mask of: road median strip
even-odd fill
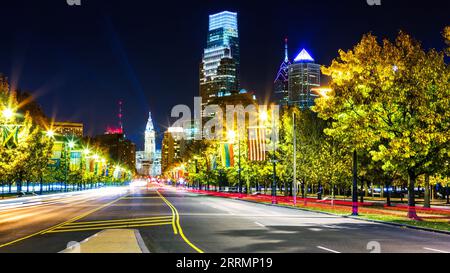
[[[108,229],[97,233],[79,243],[75,242],[60,253],[149,253],[149,252],[142,239],[138,230],[130,229]]]

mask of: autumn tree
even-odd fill
[[[326,130],[327,134],[353,148],[367,151],[373,160],[381,162],[383,171],[397,171],[408,178],[408,217],[416,219],[414,191],[416,178],[422,174],[434,174],[443,167],[441,163],[449,160],[450,98],[450,85],[449,70],[444,60],[444,54],[433,49],[426,52],[418,42],[401,31],[394,42],[385,39],[381,44],[372,34],[364,35],[361,41],[351,50],[346,51],[340,50],[339,55],[329,67],[323,68],[323,73],[330,76],[332,92],[317,100],[315,109],[323,119],[333,119],[332,127]]]

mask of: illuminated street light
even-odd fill
[[[89,155],[91,151],[90,150],[89,148],[85,148],[83,151],[83,153],[85,156]]]
[[[329,98],[329,95],[328,94],[332,91],[334,91],[331,88],[323,87],[319,88],[313,88],[310,90],[315,92],[320,96],[324,98]]]
[[[230,142],[233,143],[234,143],[236,136],[236,132],[232,130],[229,130],[227,133],[227,137]]]
[[[3,117],[8,120],[12,118],[15,114],[15,113],[11,108],[7,108],[3,110],[2,113]]]
[[[50,138],[54,138],[55,134],[55,132],[54,131],[50,129],[51,130],[46,131],[46,136]]]
[[[268,115],[267,111],[264,111],[260,113],[259,117],[261,121],[267,121],[268,119]]]
[[[72,140],[71,139],[68,143],[68,147],[71,149],[73,149],[75,146],[75,142]]]

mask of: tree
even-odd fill
[[[329,67],[323,68],[323,73],[331,76],[331,87],[333,91],[325,97],[316,100],[315,109],[323,119],[333,119],[332,128],[326,129],[327,134],[355,149],[367,151],[373,160],[381,162],[383,171],[397,171],[408,178],[408,217],[416,219],[414,191],[416,178],[422,174],[433,174],[442,168],[441,162],[448,162],[450,137],[449,133],[450,125],[450,74],[442,53],[435,50],[424,51],[419,43],[401,31],[394,43],[385,39],[380,45],[377,41],[376,37],[370,34],[364,35],[361,41],[353,49],[346,52],[340,50],[339,55]]]

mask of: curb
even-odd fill
[[[145,244],[143,239],[138,229],[135,229],[135,235],[138,245],[140,248],[143,254],[144,253],[151,253]]]
[[[377,220],[361,218],[349,215],[340,215],[322,211],[317,211],[305,208],[296,207],[284,205],[266,203],[249,200],[219,196],[215,196],[206,194],[198,193],[194,193],[212,197],[216,197],[220,198],[229,199],[247,202],[256,204],[260,204],[268,206],[280,207],[285,208],[305,211],[319,213],[328,215],[354,219],[357,220],[370,222],[394,226],[401,228],[406,228],[424,231],[450,235],[450,231],[440,230],[430,228],[414,226],[412,225],[396,223]]]

